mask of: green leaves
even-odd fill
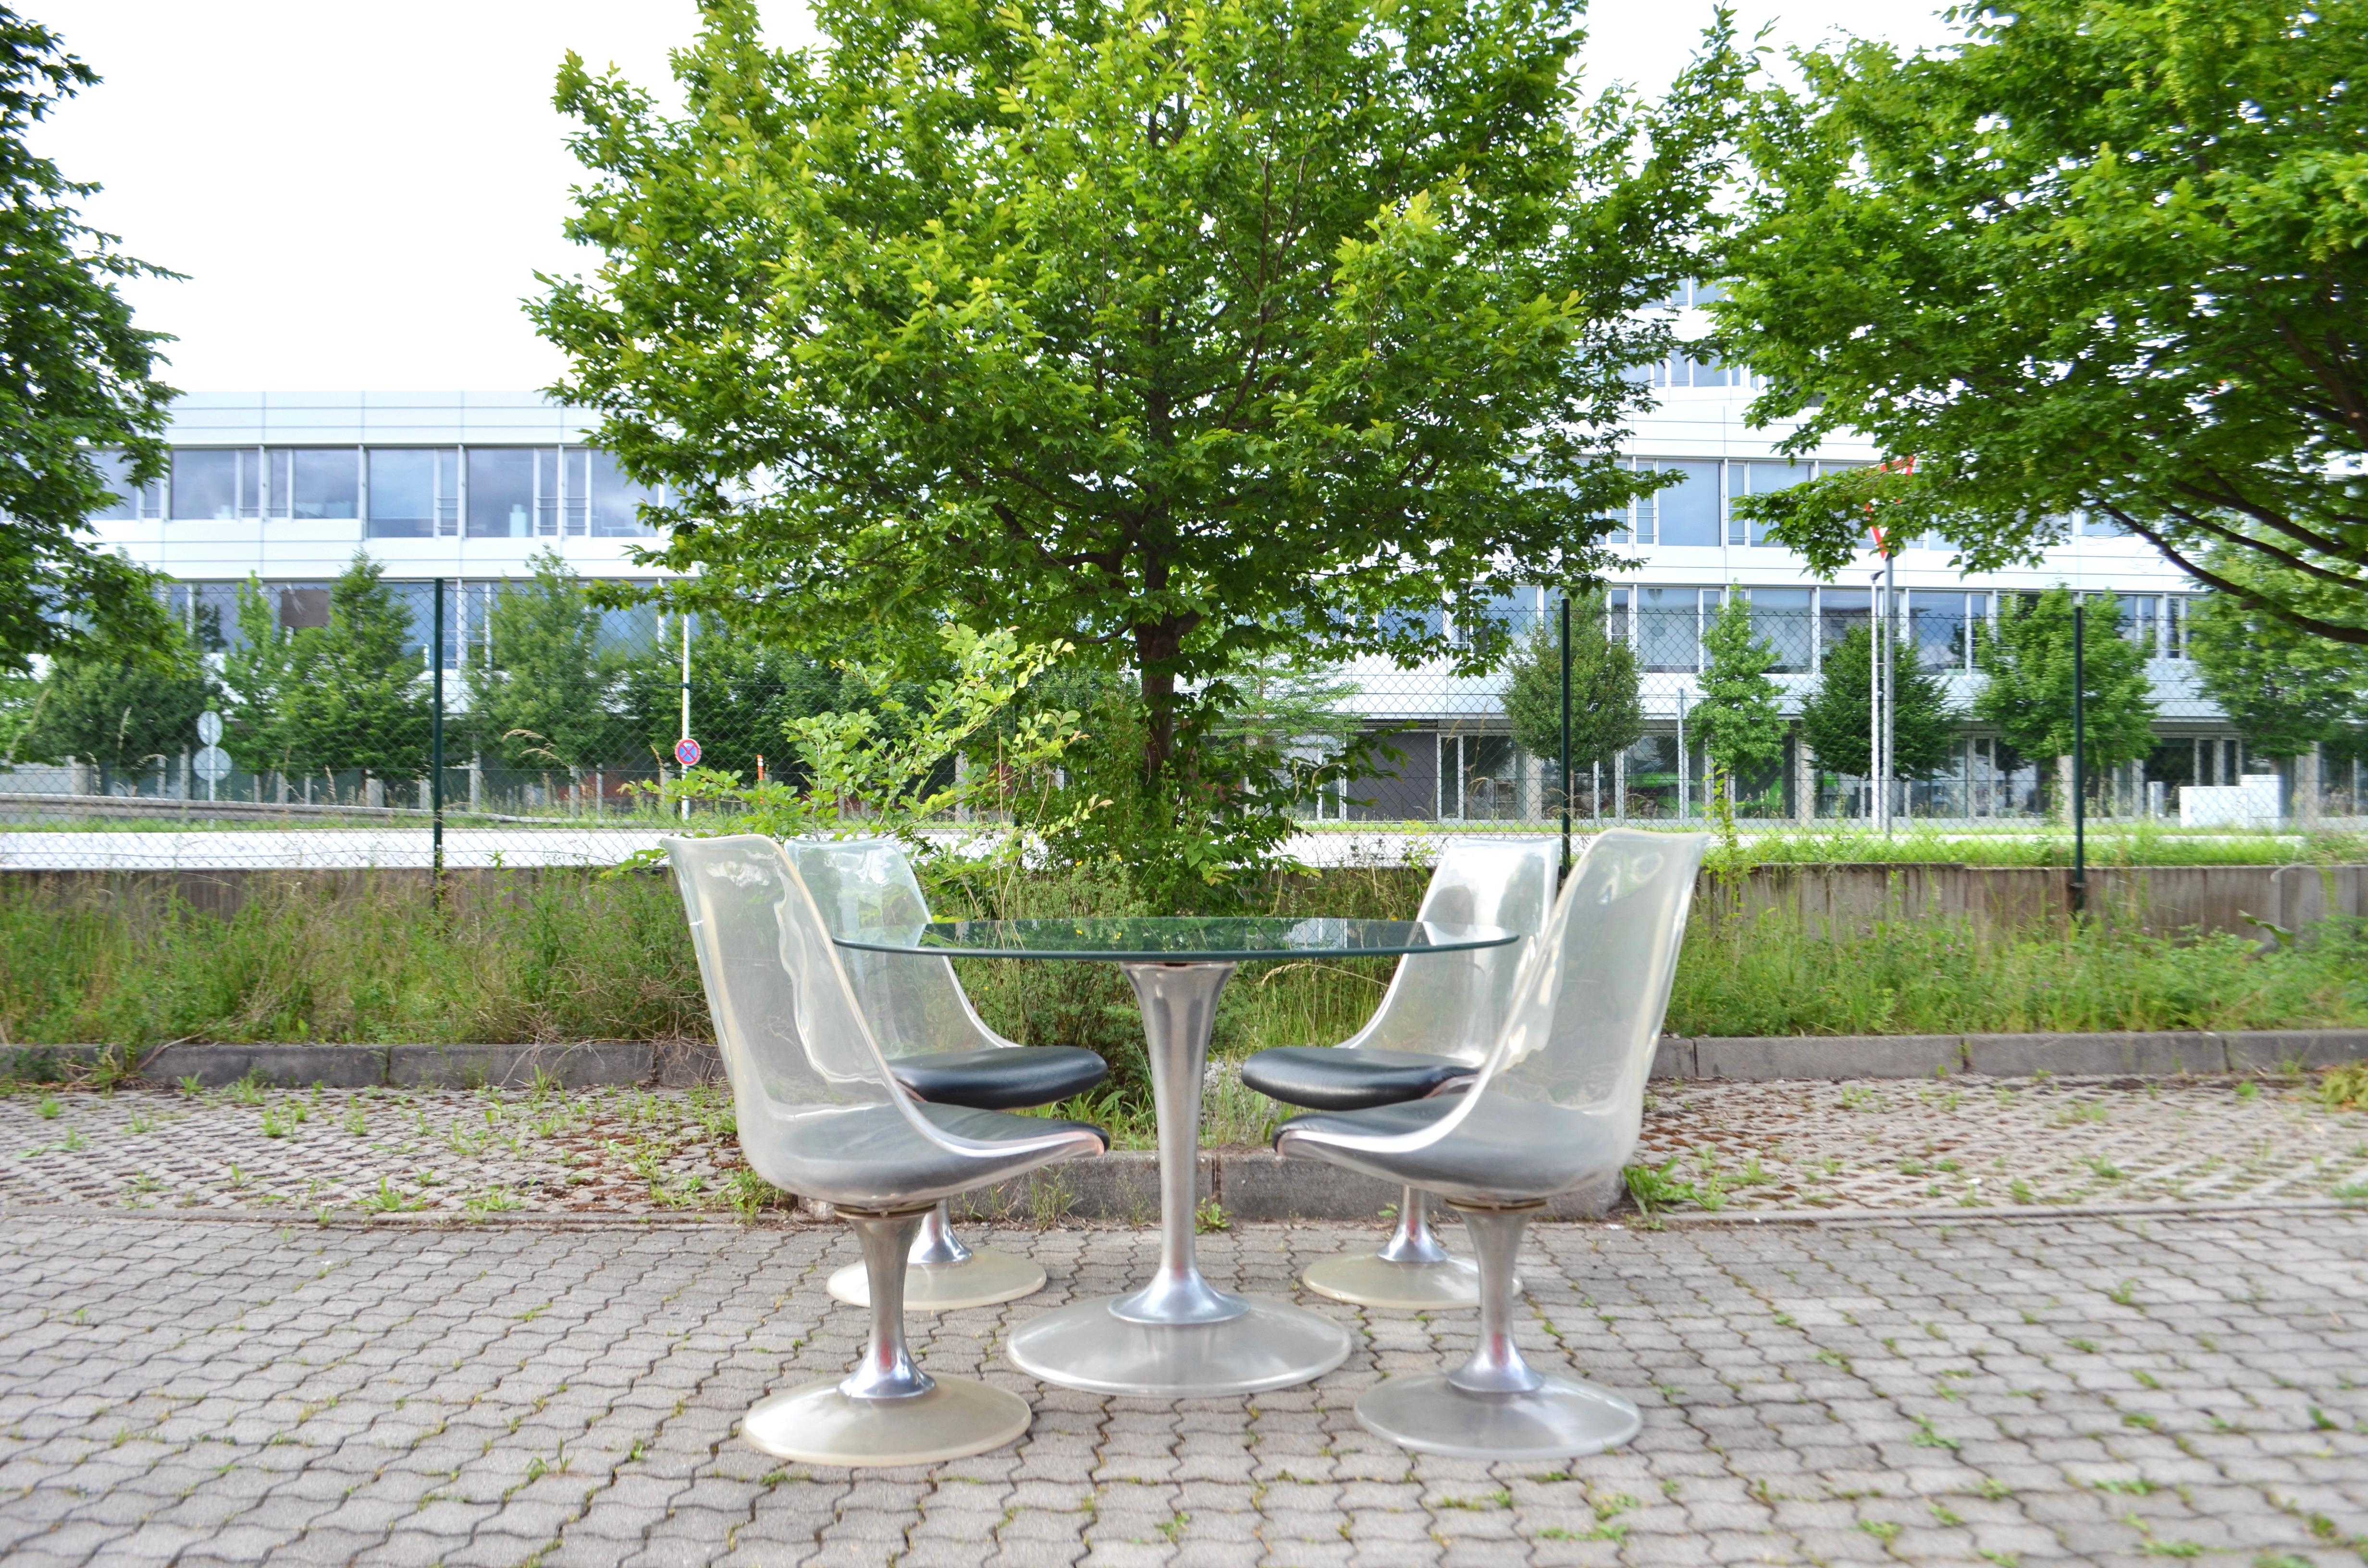
[[[142,483],[159,477],[166,460],[162,437],[172,392],[151,376],[162,335],[137,328],[118,287],[127,278],[172,275],[122,255],[112,237],[82,224],[75,207],[99,187],[73,180],[27,145],[27,134],[57,103],[99,80],[51,30],[0,9],[0,672],[27,670],[32,656],[104,642],[138,659],[164,645],[168,620],[150,589],[151,574],[90,543],[85,520],[111,500],[94,447],[120,447],[131,456],[130,480]]]
[[[1869,628],[1859,624],[1821,652],[1818,682],[1805,697],[1801,714],[1803,736],[1822,768],[1863,778],[1872,777],[1872,674],[1870,661],[1877,645]],[[1930,778],[1948,764],[1958,736],[1960,716],[1951,710],[1945,687],[1923,666],[1912,641],[1896,639],[1893,653],[1892,747],[1895,775],[1906,778]]]
[[[2007,744],[2026,756],[2045,760],[2070,755],[2074,737],[2074,596],[2060,585],[2031,600],[2004,597],[1999,605],[1997,633],[1980,647],[1979,661],[1988,678],[1973,702],[1975,718],[1995,726]],[[2146,649],[2121,634],[2116,598],[2108,592],[2086,597],[2081,672],[2086,684],[2084,731],[2089,777],[2146,755],[2154,746],[2152,687],[2146,671]]]
[[[1866,42],[1797,56],[1804,90],[1762,92],[1745,139],[1756,183],[1726,256],[1734,284],[1716,307],[1722,351],[1770,378],[1754,418],[1800,420],[1787,449],[1805,451],[1831,432],[1854,428],[1915,465],[1914,472],[1822,480],[1749,505],[1825,573],[1848,557],[1870,501],[1897,510],[1906,532],[1938,531],[1977,570],[2033,558],[2077,511],[2110,515],[2205,581],[2315,636],[2368,644],[2368,379],[2356,347],[2368,337],[2367,109],[2351,89],[2368,65],[2368,14],[2353,3],[2302,10],[2282,0],[2035,0],[1971,14],[1964,48],[1911,57]],[[2224,549],[2264,570],[2235,577],[2214,563]]]
[[[715,0],[677,66],[688,107],[669,120],[637,88],[569,66],[559,87],[589,175],[570,233],[604,253],[594,278],[552,281],[534,316],[572,361],[561,394],[603,412],[602,440],[635,475],[672,485],[674,535],[652,558],[700,572],[686,591],[761,635],[809,649],[885,627],[1008,626],[1025,642],[1072,642],[1102,669],[1133,668],[1144,772],[1157,778],[1184,736],[1195,685],[1304,650],[1464,656],[1383,610],[1479,605],[1520,576],[1582,579],[1600,565],[1600,535],[1648,480],[1614,463],[1611,433],[1650,395],[1622,374],[1667,352],[1667,325],[1636,312],[1693,267],[1742,66],[1722,22],[1668,104],[1579,100],[1572,70],[1578,12],[1571,1],[1461,0],[1417,13],[1360,0],[933,7],[910,0],[835,0],[817,8],[817,50],[767,51],[748,5]]]

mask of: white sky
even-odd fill
[[[142,324],[176,335],[165,380],[185,390],[493,390],[540,387],[559,374],[560,356],[534,335],[518,302],[537,290],[532,273],[584,271],[587,258],[559,233],[577,167],[562,144],[567,125],[550,105],[553,72],[569,47],[649,86],[665,84],[666,51],[689,40],[696,20],[693,0],[408,0],[403,5],[275,0],[35,0],[26,7],[107,79],[59,111],[35,142],[72,176],[107,187],[86,209],[90,222],[122,236],[131,255],[188,275],[186,281],[137,283],[130,290]],[[1596,0],[1587,77],[1658,91],[1679,68],[1710,10],[1708,0]],[[1941,41],[1947,29],[1913,0],[1740,0],[1737,17],[1747,37],[1772,20],[1778,45],[1819,41],[1837,29],[1916,45]],[[791,44],[813,36],[803,6],[773,0],[766,13],[772,40]]]

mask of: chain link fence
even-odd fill
[[[176,673],[115,660],[68,661],[0,691],[0,865],[22,868],[210,868],[609,865],[648,846],[694,808],[670,790],[685,757],[750,778],[795,777],[788,723],[862,700],[860,689],[831,665],[759,647],[723,628],[647,606],[604,609],[586,584],[554,568],[526,578],[398,582],[360,565],[332,583],[174,584],[168,593],[183,642]],[[1734,683],[1721,680],[1713,631],[1731,596],[1746,599],[1763,746],[1731,777],[1732,811],[1740,830],[1871,824],[1877,803],[1869,629],[1880,612],[1875,590],[1625,586],[1572,607],[1570,813],[1576,824],[1702,823],[1718,810],[1712,741]],[[1292,710],[1309,757],[1366,735],[1377,762],[1300,802],[1307,858],[1356,835],[1554,830],[1561,821],[1562,603],[1536,590],[1495,608],[1488,674],[1359,660],[1300,678]],[[2034,829],[2063,810],[2060,758],[2021,756],[1972,716],[1994,596],[1917,591],[1893,598],[1895,725],[1914,728],[1888,805],[1900,825]],[[2193,688],[2171,615],[2128,600],[2123,633],[2147,643],[2155,708],[2150,748],[2092,771],[2091,820],[2178,824],[2187,788],[2237,794],[2232,827],[2356,817],[2363,801],[2358,755],[2320,756],[2315,769],[2256,756]],[[1462,642],[1443,613],[1421,629]]]

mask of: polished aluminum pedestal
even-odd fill
[[[872,1214],[840,1210],[858,1232],[871,1282],[871,1330],[863,1358],[854,1372],[843,1380],[813,1381],[770,1396],[753,1405],[740,1426],[744,1438],[768,1455],[803,1463],[855,1468],[933,1463],[981,1453],[1013,1441],[1027,1431],[1032,1416],[1028,1403],[1014,1393],[971,1380],[932,1379],[914,1365],[905,1344],[903,1286],[911,1243],[926,1210]]]
[[[1042,1267],[1030,1259],[988,1249],[970,1249],[953,1233],[948,1203],[942,1201],[925,1216],[908,1257],[905,1279],[905,1309],[909,1312],[939,1312],[1000,1303],[1026,1296],[1042,1288],[1047,1277]],[[856,1306],[869,1305],[867,1266],[859,1262],[837,1270],[827,1280],[828,1294]]]
[[[1218,1291],[1199,1272],[1195,1252],[1196,1173],[1203,1069],[1217,999],[1234,964],[1210,962],[1122,964],[1141,1003],[1156,1111],[1161,1195],[1160,1262],[1148,1285],[1126,1295],[1091,1300],[1028,1320],[1013,1330],[1007,1346],[1011,1364],[1047,1382],[1085,1392],[1158,1397],[1221,1396],[1275,1389],[1309,1381],[1338,1367],[1348,1356],[1350,1337],[1340,1324],[1277,1299]]]
[[[1303,1283],[1315,1294],[1358,1305],[1402,1311],[1445,1311],[1475,1308],[1480,1301],[1477,1266],[1448,1254],[1433,1234],[1429,1222],[1428,1194],[1410,1186],[1404,1190],[1395,1232],[1377,1254],[1330,1257],[1311,1265],[1303,1274]]]
[[[1522,1228],[1537,1206],[1511,1210],[1456,1208],[1463,1214],[1474,1247],[1481,1283],[1479,1335],[1473,1356],[1453,1372],[1394,1376],[1369,1390],[1356,1402],[1356,1418],[1367,1430],[1408,1449],[1461,1458],[1510,1460],[1543,1460],[1588,1454],[1624,1443],[1641,1428],[1641,1415],[1633,1403],[1606,1389],[1572,1379],[1541,1374],[1526,1363],[1514,1342],[1510,1328],[1514,1264]]]

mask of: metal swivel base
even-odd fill
[[[985,1248],[972,1248],[963,1262],[908,1266],[905,1278],[905,1305],[907,1312],[939,1312],[999,1303],[1030,1295],[1044,1287],[1047,1277],[1043,1268],[1027,1258]],[[835,1272],[827,1282],[828,1294],[838,1300],[858,1306],[869,1305],[869,1290],[865,1267],[860,1262]]]
[[[1363,1428],[1406,1449],[1458,1458],[1520,1461],[1550,1460],[1588,1454],[1622,1445],[1639,1431],[1642,1418],[1636,1405],[1606,1389],[1574,1380],[1546,1375],[1537,1389],[1520,1392],[1477,1393],[1453,1386],[1446,1372],[1395,1376],[1363,1392],[1354,1409]]]
[[[1312,1265],[1303,1274],[1303,1283],[1315,1293],[1341,1301],[1375,1308],[1415,1312],[1468,1310],[1479,1305],[1479,1276],[1475,1265],[1454,1256],[1429,1263],[1396,1262],[1373,1255],[1325,1258]]]
[[[1116,1316],[1110,1307],[1126,1297],[1097,1298],[1032,1318],[1013,1329],[1007,1346],[1010,1364],[1045,1382],[1087,1392],[1161,1398],[1213,1397],[1269,1391],[1308,1382],[1340,1366],[1350,1349],[1349,1335],[1339,1324],[1277,1299],[1248,1295],[1229,1298],[1246,1303],[1247,1311],[1224,1321],[1201,1323],[1143,1323]]]
[[[1027,1431],[1032,1415],[1028,1403],[1017,1394],[970,1380],[938,1378],[928,1392],[904,1398],[861,1399],[848,1397],[836,1379],[806,1383],[757,1402],[742,1420],[741,1433],[751,1445],[774,1457],[808,1464],[856,1468],[937,1463],[985,1452],[1009,1444]]]

